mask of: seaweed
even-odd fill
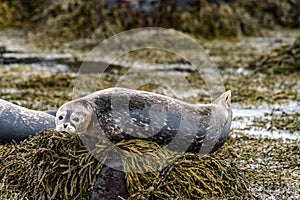
[[[97,160],[94,156],[93,151],[88,151],[82,144],[78,135],[69,135],[56,132],[50,129],[40,133],[23,141],[19,144],[9,144],[1,146],[0,156],[1,198],[32,199],[30,198],[43,199],[57,198],[62,199],[89,199],[94,184],[103,166],[103,162],[108,158],[106,153],[112,150],[108,143],[100,143],[95,151],[97,155],[101,155],[101,160]],[[162,167],[158,170],[149,170],[145,173],[139,173],[131,172],[130,169],[136,168],[155,169],[153,163],[163,166],[161,160],[166,160],[168,156],[173,155],[170,151],[163,149],[159,149],[157,144],[141,140],[133,140],[129,141],[122,141],[116,144],[116,147],[122,148],[124,153],[120,154],[124,165],[129,193],[129,199],[144,198],[152,199],[161,198],[212,198],[251,197],[251,195],[245,175],[233,161],[228,159],[221,159],[224,153],[228,155],[230,151],[219,154],[215,154],[202,156],[197,154],[185,153],[176,157],[176,159],[168,164],[167,167]],[[144,159],[136,155],[141,155],[148,151],[150,160]]]
[[[98,0],[88,1],[78,0],[57,2],[52,0],[44,1],[25,2],[17,0],[12,3],[5,1],[1,3],[0,7],[4,14],[0,18],[0,27],[2,23],[6,27],[13,26],[16,18],[18,23],[24,23],[23,27],[31,31],[28,35],[30,39],[39,38],[39,45],[60,47],[64,43],[79,39],[90,38],[94,40],[94,46],[98,42],[115,34],[135,28],[146,27],[158,27],[171,28],[198,36],[209,38],[221,37],[222,38],[238,38],[244,35],[262,35],[261,29],[264,27],[271,29],[276,25],[284,27],[299,27],[299,21],[297,20],[300,16],[299,6],[300,0],[289,1],[271,0],[257,1],[259,0],[243,1],[237,0],[235,1],[223,2],[200,1],[193,6],[186,8],[178,8],[170,1],[160,1],[158,6],[154,11],[148,12],[133,8],[129,1],[122,1],[109,9],[104,1]]]
[[[120,155],[124,164],[129,195],[128,199],[135,199],[139,198],[146,199],[169,198],[173,199],[178,198],[187,199],[194,198],[198,199],[209,198],[235,199],[244,198],[250,199],[274,196],[285,198],[298,194],[297,189],[299,185],[299,148],[297,140],[286,140],[252,137],[234,130],[232,135],[222,149],[211,155],[201,155],[186,153],[172,157],[172,152],[158,148],[157,144],[141,140],[122,141],[114,145],[125,150]],[[76,135],[67,135],[51,130],[47,130],[18,144],[0,145],[0,178],[1,198],[19,198],[26,199],[37,198],[90,199],[91,191],[107,157],[103,156],[101,160],[97,160],[82,144],[80,138]],[[136,173],[129,170],[135,168],[146,169],[155,169],[159,163],[163,166],[162,159],[167,163],[166,167],[161,167],[159,170],[149,170],[144,173]],[[112,150],[105,142],[98,146],[97,152],[102,154]],[[147,162],[137,155],[142,155],[147,152],[154,155]]]
[[[79,137],[72,135],[65,135],[58,133],[54,133],[50,130],[38,134],[34,137],[29,138],[19,144],[15,144],[7,145],[1,152],[1,160],[2,160],[0,173],[2,188],[1,198],[8,199],[13,197],[19,199],[33,198],[40,199],[49,199],[57,198],[62,199],[85,198],[89,196],[97,175],[102,165],[81,144]]]
[[[294,42],[293,44],[284,44],[271,50],[271,51],[266,54],[264,54],[250,62],[247,67],[251,69],[253,69],[257,72],[261,72],[271,74],[289,74],[295,72],[299,72],[300,70],[300,39],[298,36]]]

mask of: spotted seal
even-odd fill
[[[13,141],[19,142],[31,135],[34,135],[39,132],[49,128],[55,128],[55,117],[53,116],[57,112],[53,111],[47,111],[47,112],[31,110],[14,104],[4,100],[0,99],[0,143],[7,143]]]
[[[115,87],[98,91],[86,96],[66,103],[59,108],[57,112],[55,122],[57,131],[81,134],[95,134],[102,135],[112,141],[118,141],[138,138],[153,141],[161,145],[168,145],[168,149],[179,151],[187,151],[201,153],[210,153],[215,151],[224,144],[228,136],[232,119],[231,100],[231,92],[227,91],[210,104],[189,104],[173,98],[150,92]]]

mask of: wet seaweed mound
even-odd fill
[[[26,140],[19,144],[13,144],[5,146],[1,149],[0,156],[0,180],[1,178],[0,188],[1,192],[0,199],[25,199],[34,197],[37,199],[67,199],[72,197],[83,198],[90,196],[90,191],[96,178],[95,176],[91,176],[91,174],[97,174],[97,170],[103,165],[95,161],[94,157],[82,146],[78,137],[70,135],[66,136],[48,131]]]
[[[289,74],[295,72],[299,72],[300,70],[300,38],[297,38],[292,45],[287,44],[274,48],[270,53],[264,54],[256,60],[250,62],[248,67],[257,71],[262,72],[280,74],[280,73],[285,74]]]
[[[186,154],[182,157],[181,157],[161,171],[142,174],[127,174],[129,188],[131,195],[129,199],[212,199],[219,198],[223,199],[232,198],[249,198],[253,196],[249,191],[249,186],[241,172],[233,162],[225,162],[220,156],[214,155],[210,155],[202,156],[194,154]]]
[[[68,135],[64,135],[48,130],[26,140],[19,144],[0,145],[0,181],[1,199],[30,199],[34,196],[37,199],[90,199],[92,190],[103,165],[91,155],[82,144],[80,139],[76,136]],[[217,154],[202,156],[194,154],[185,154],[180,156],[176,160],[160,170],[150,171],[143,173],[137,173],[133,171],[126,173],[127,185],[129,193],[129,199],[136,199],[145,198],[149,199],[180,198],[184,199],[195,198],[210,198],[217,197],[221,198],[238,197],[247,197],[252,196],[247,188],[247,182],[244,177],[243,172],[233,162],[225,159],[231,157],[230,148],[225,148]],[[164,151],[157,151],[156,157],[152,157],[149,163],[138,160],[139,155],[149,150],[147,147],[157,147],[157,145],[152,143],[139,141],[123,141],[115,145],[127,151],[121,155],[123,163],[125,169],[151,169],[153,163],[159,163],[158,160],[170,156],[172,152]],[[107,151],[107,146],[103,145],[99,145],[98,153]]]
[[[256,20],[256,23],[264,27],[273,28],[277,25],[293,28],[294,27],[299,27],[300,23],[299,19],[300,15],[300,0],[246,0],[248,1],[242,0],[234,0],[231,2],[235,2],[237,8],[241,8],[247,11],[247,12],[252,18]]]

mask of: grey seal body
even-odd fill
[[[168,145],[168,149],[176,151],[187,151],[201,153],[210,153],[215,151],[225,143],[229,133],[232,116],[231,105],[230,106],[231,95],[230,91],[226,92],[210,104],[190,104],[165,96],[149,92],[119,88],[111,88],[102,90],[62,105],[58,110],[56,116],[56,130],[71,133],[101,135],[112,141],[118,141],[138,138],[153,141],[161,145]]]
[[[14,104],[1,99],[0,100],[0,143],[5,143],[13,141],[19,142],[31,135],[35,135],[35,134],[48,128],[55,128],[55,118],[54,116],[41,111],[37,111],[28,109]]]

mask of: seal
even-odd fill
[[[55,128],[55,116],[55,111],[49,111],[51,114],[41,111],[37,111],[28,109],[14,104],[4,100],[0,99],[0,143],[7,143],[12,141],[19,142],[23,140],[31,135],[34,135],[39,132],[49,128]]]
[[[176,151],[187,151],[199,153],[212,153],[221,147],[225,142],[229,134],[232,117],[231,102],[231,92],[227,91],[210,104],[190,104],[173,98],[150,92],[115,87],[98,91],[83,97],[66,103],[59,108],[56,114],[55,122],[57,131],[73,134],[81,134],[96,135],[100,138],[106,137],[113,142],[132,139],[143,139],[155,142],[160,145],[168,145],[167,148]]]
[[[58,111],[55,110],[44,110],[46,111],[42,111],[44,112],[55,117],[56,116],[56,112]]]

